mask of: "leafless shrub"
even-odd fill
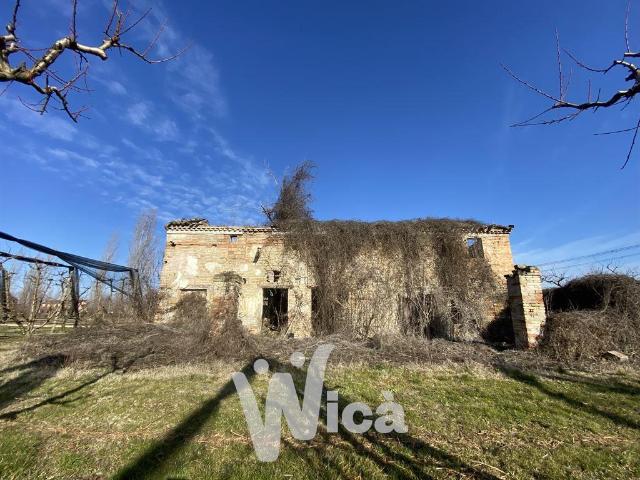
[[[315,283],[312,319],[314,334],[325,335],[340,332],[354,332],[364,338],[387,322],[383,316],[400,318],[400,327],[405,333],[430,337],[461,338],[476,338],[481,332],[485,313],[496,298],[496,281],[488,263],[482,257],[469,255],[463,237],[482,225],[473,220],[428,219],[394,222],[316,221],[312,219],[307,185],[312,178],[312,163],[305,162],[283,180],[278,198],[272,207],[263,209],[269,221],[284,233],[284,249],[301,259],[310,269]]]
[[[610,350],[617,350],[636,357],[640,352],[640,281],[629,276],[614,274],[594,274],[572,280],[563,287],[547,291],[546,296],[552,312],[547,321],[542,346],[543,351],[556,358],[568,361],[596,358],[604,352]]]
[[[278,197],[274,205],[268,208],[263,207],[264,212],[271,224],[280,227],[284,227],[291,222],[302,221],[311,219],[311,212],[309,205],[311,197],[307,188],[308,183],[313,177],[311,172],[314,167],[313,163],[307,161],[297,167],[291,176],[285,176],[282,181]]]
[[[196,293],[191,293],[182,297],[176,305],[172,323],[177,328],[186,333],[190,340],[199,345],[203,345],[211,339],[213,328],[211,313],[207,305],[206,298]]]
[[[244,330],[239,320],[234,317],[216,317],[203,298],[193,294],[184,297],[177,305],[172,322],[166,325],[141,322],[135,315],[128,318],[119,317],[114,320],[102,319],[62,335],[47,335],[35,336],[23,345],[23,354],[31,358],[51,354],[64,356],[68,364],[92,367],[118,365],[133,365],[140,367],[206,362],[213,359],[246,359],[255,355],[255,342]]]
[[[65,322],[72,312],[71,303],[71,280],[68,269],[54,267],[55,263],[35,259],[30,263],[26,263],[20,268],[2,271],[3,276],[4,290],[0,294],[4,296],[3,320],[14,323],[19,327],[23,334],[30,335],[51,323],[57,321]]]
[[[272,207],[263,209],[269,221],[284,233],[284,246],[310,268],[315,283],[312,319],[314,334],[325,335],[337,332],[355,332],[363,338],[387,322],[381,317],[392,311],[400,318],[400,327],[405,333],[431,337],[436,336],[448,338],[475,338],[480,334],[485,313],[496,298],[496,281],[488,263],[482,257],[469,255],[463,237],[482,225],[473,220],[427,219],[394,222],[316,221],[312,219],[307,185],[311,178],[312,163],[306,162],[297,168],[292,176],[284,178],[278,198]]]
[[[615,311],[621,314],[633,317],[640,317],[640,280],[628,275],[601,273],[597,274],[591,274],[571,280],[562,287],[548,290],[547,294],[549,301],[550,310],[554,312],[572,310],[592,310],[596,309],[603,310],[607,309]]]

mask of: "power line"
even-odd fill
[[[567,269],[575,267],[590,265],[594,265],[596,263],[603,262],[607,261],[608,262],[636,256],[640,256],[640,252],[614,257],[599,259],[594,260],[590,262],[585,262],[576,264],[566,265],[562,265],[556,268],[563,269]]]
[[[577,260],[579,260],[596,257],[608,254],[621,252],[639,248],[640,244],[636,244],[632,245],[609,250],[605,251],[598,252],[591,254],[568,258],[560,260],[552,261],[538,264],[539,267],[558,264],[571,262]],[[637,255],[636,253],[632,255]]]

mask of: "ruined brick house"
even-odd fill
[[[313,335],[312,319],[314,308],[315,278],[305,262],[284,247],[283,239],[286,234],[271,227],[259,226],[212,226],[205,220],[185,220],[171,222],[166,227],[166,244],[160,284],[165,311],[170,311],[184,295],[193,293],[203,296],[213,308],[223,305],[231,298],[234,303],[233,312],[247,329],[254,333],[286,327],[287,332],[297,337]],[[510,234],[513,226],[485,225],[473,229],[459,239],[466,244],[469,255],[480,256],[485,259],[497,281],[500,296],[495,304],[487,305],[483,314],[487,322],[496,316],[500,310],[507,310],[511,313],[517,345],[525,347],[534,344],[544,321],[544,310],[539,272],[533,267],[514,267],[510,244]],[[377,312],[375,320],[368,328],[367,333],[401,331],[401,308],[391,307],[387,298],[381,304],[379,284],[385,282],[384,270],[394,267],[381,261],[372,251],[362,257],[353,259],[354,268],[362,273],[354,283],[346,309],[356,318],[363,315],[358,306],[365,304]],[[377,283],[367,281],[375,277]]]

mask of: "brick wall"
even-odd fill
[[[311,295],[305,268],[293,258],[284,258],[281,235],[265,229],[246,230],[242,229],[192,231],[168,230],[160,284],[163,301],[162,310],[169,311],[177,302],[183,292],[202,290],[211,306],[216,306],[216,299],[224,296],[225,282],[222,273],[233,272],[241,277],[237,305],[237,315],[247,329],[255,333],[261,332],[263,288],[289,288],[289,320],[292,331],[297,337],[310,334]],[[275,271],[281,272],[277,283],[269,273]]]
[[[500,233],[477,233],[467,236],[467,239],[472,238],[477,238],[480,242],[480,246],[478,249],[486,260],[494,273],[498,289],[498,293],[496,301],[487,312],[486,318],[488,322],[500,317],[508,318],[509,313],[508,300],[508,293],[507,282],[505,276],[511,274],[514,267],[512,253],[510,243],[510,232],[505,231]]]
[[[285,255],[282,234],[268,228],[206,226],[201,228],[168,228],[161,280],[164,311],[169,311],[185,291],[199,290],[206,295],[211,306],[216,307],[216,300],[225,296],[224,272],[232,272],[239,276],[237,299],[237,315],[247,329],[256,333],[262,330],[263,288],[287,288],[290,331],[297,337],[312,335],[311,316],[311,289],[315,283],[305,265],[290,253]],[[362,316],[362,311],[373,310],[377,313],[371,332],[399,332],[398,303],[402,285],[392,285],[393,271],[398,267],[381,252],[364,252],[352,261],[357,286],[349,295],[349,300],[345,306],[345,314],[355,319]],[[505,277],[513,268],[508,229],[480,232],[471,236],[481,239],[481,251],[504,289],[495,305],[487,307],[486,317],[488,322],[505,308],[508,295]],[[423,267],[427,273],[426,278],[435,280],[431,284],[416,286],[427,291],[437,287],[435,276],[428,273],[433,271],[433,259],[428,259]],[[274,279],[273,271],[279,272],[278,280]]]
[[[540,271],[536,267],[516,265],[512,274],[506,276],[508,286],[510,309],[514,332],[516,348],[531,348],[536,346],[539,341],[545,321],[546,316],[544,304]]]
[[[505,275],[511,274],[514,266],[510,243],[510,237],[509,233],[485,233],[473,235],[481,240],[483,255],[502,284],[506,284]]]

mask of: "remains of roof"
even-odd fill
[[[487,233],[491,234],[510,233],[514,227],[514,225],[510,225],[506,226],[494,224],[489,224],[487,225],[483,225],[478,227],[475,231],[475,233]]]
[[[278,229],[270,226],[240,226],[218,225],[211,225],[205,218],[194,218],[190,219],[185,218],[172,221],[166,224],[165,229],[168,231],[204,231],[213,232],[236,233],[269,232],[278,232]],[[514,227],[513,225],[506,226],[494,224],[483,224],[473,227],[470,233],[499,234],[509,234]]]
[[[173,220],[166,224],[165,229],[172,229],[177,227],[190,228],[196,228],[202,226],[209,226],[208,220],[204,218],[181,218],[183,219]]]
[[[210,232],[216,232],[228,234],[236,234],[262,232],[276,232],[275,228],[264,226],[240,226],[218,225],[211,225],[205,218],[195,218],[191,219],[183,219],[171,221],[165,225],[165,230],[175,232],[187,232],[191,231]]]

